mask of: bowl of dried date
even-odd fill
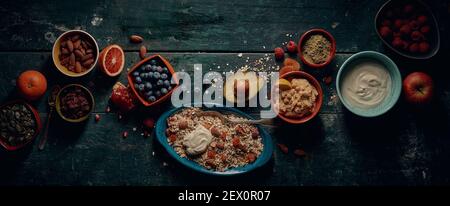
[[[99,51],[98,45],[94,37],[88,33],[84,31],[80,30],[70,30],[60,35],[55,42],[53,47],[52,54],[53,61],[57,69],[62,73],[67,76],[74,77],[80,77],[85,75],[89,73],[95,66],[97,64]]]
[[[92,93],[85,87],[81,85],[77,84],[70,84],[63,87],[59,92],[56,99],[56,110],[60,117],[66,121],[74,123],[81,122],[87,119],[89,115],[93,110],[94,106],[94,99]]]
[[[430,8],[423,2],[418,0],[396,1],[391,0],[385,3],[378,12],[375,19],[375,28],[379,37],[386,46],[401,56],[412,59],[428,59],[434,56],[438,51],[440,47],[440,36],[437,22]]]

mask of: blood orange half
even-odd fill
[[[119,45],[110,45],[102,50],[99,57],[99,64],[102,71],[109,76],[113,77],[119,75],[123,69],[124,65],[125,59],[124,53],[122,49]]]

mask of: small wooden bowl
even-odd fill
[[[61,88],[61,89],[57,95],[55,104],[56,110],[59,116],[64,120],[68,122],[74,123],[78,123],[83,121],[87,119],[90,115],[94,109],[95,105],[94,98],[91,92],[85,87],[79,84],[69,84]],[[61,95],[65,93],[68,89],[71,89],[71,87],[78,87],[80,88],[86,93],[91,106],[90,111],[85,115],[76,119],[71,119],[64,116],[61,110]]]
[[[127,75],[127,78],[132,91],[134,94],[144,106],[148,107],[157,105],[163,102],[170,97],[174,89],[176,89],[178,85],[178,80],[176,77],[175,71],[174,70],[170,63],[164,58],[160,55],[153,55],[142,60],[133,66],[129,71]],[[142,97],[141,97],[139,93],[134,87],[134,81],[132,77],[132,73],[141,66],[145,63],[146,63],[152,60],[153,59],[163,63],[165,67],[166,66],[174,80],[175,80],[175,84],[171,90],[166,94],[162,96],[155,101],[153,102],[149,102]]]
[[[323,97],[323,92],[320,84],[314,77],[309,74],[305,72],[299,71],[294,71],[283,74],[279,77],[287,80],[290,81],[295,78],[300,78],[308,80],[308,81],[311,85],[315,87],[318,93],[313,111],[309,115],[298,118],[287,117],[282,114],[279,111],[277,116],[286,122],[293,124],[301,124],[306,122],[310,120],[316,116],[320,110],[322,105]],[[273,99],[272,100],[274,104],[277,100]]]
[[[53,46],[52,55],[52,57],[54,64],[59,71],[65,75],[71,77],[79,77],[83,76],[87,74],[94,69],[96,65],[99,57],[99,48],[97,43],[94,37],[88,33],[82,30],[71,30],[66,32],[65,32],[58,37]],[[60,52],[61,40],[68,36],[75,35],[73,34],[78,34],[86,38],[95,45],[94,48],[95,60],[91,67],[86,70],[86,71],[78,73],[70,71],[66,67],[62,65],[59,58]]]
[[[303,63],[312,68],[322,68],[326,66],[331,63],[335,56],[336,50],[336,42],[334,38],[330,33],[323,29],[311,29],[303,34],[300,39],[298,45],[298,54]],[[330,54],[325,62],[321,64],[315,64],[311,62],[308,62],[304,57],[302,53],[302,49],[303,45],[308,39],[311,35],[315,35],[313,34],[318,34],[322,35],[330,41],[331,45]]]
[[[5,141],[4,142],[2,138],[0,138],[0,145],[2,145],[6,150],[11,151],[17,150],[27,145],[34,140],[34,139],[39,133],[42,125],[41,124],[41,120],[39,114],[35,108],[29,104],[24,101],[20,100],[16,100],[3,104],[0,108],[13,104],[23,104],[32,112],[36,123],[35,134],[33,134],[33,137],[27,141],[19,145],[14,146],[10,145]]]

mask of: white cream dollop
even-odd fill
[[[391,78],[389,73],[385,67],[381,64],[377,62],[373,61],[366,61],[356,64],[354,67],[344,78],[342,85],[343,87],[341,91],[343,96],[348,102],[354,106],[364,109],[372,108],[380,105],[389,94],[391,89]]]
[[[189,155],[198,155],[204,153],[208,147],[212,140],[212,135],[210,131],[200,124],[194,130],[186,135],[183,139],[183,144],[186,148],[186,153]]]

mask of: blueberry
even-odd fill
[[[149,91],[144,94],[144,95],[147,100],[149,100],[149,97],[153,95],[153,91]]]
[[[142,91],[140,92],[144,91],[145,86],[143,85],[145,84],[139,84],[139,88],[138,86],[139,91]]]
[[[142,83],[142,79],[138,76],[139,77],[135,77],[135,82],[139,84]]]
[[[139,84],[135,83],[134,86],[134,87],[137,91],[139,88]]]
[[[143,65],[140,67],[140,71],[145,71],[145,65]]]
[[[168,76],[166,73],[162,73],[164,74],[161,74],[161,79],[165,80],[166,78],[167,80]]]
[[[165,88],[162,88],[161,91],[162,94],[167,94],[168,92],[169,91]]]
[[[163,67],[163,73],[164,73],[168,74],[169,72],[167,67]]]
[[[152,84],[148,82],[146,83],[145,84],[145,89],[148,90],[152,89]]]
[[[156,63],[157,63],[155,59],[152,59],[150,62],[151,65],[156,65]]]
[[[160,74],[159,72],[154,72],[153,76],[155,80],[156,79],[159,79],[161,75]]]
[[[170,87],[170,85],[171,85],[169,80],[165,80],[163,83],[164,86],[166,87]]]
[[[161,92],[159,90],[155,92],[156,97],[160,97],[161,96]]]
[[[160,74],[161,73],[163,72],[163,68],[161,66],[157,66],[157,70]]]
[[[145,79],[146,77],[146,73],[141,73],[140,75],[141,79]]]
[[[145,67],[145,71],[150,71],[151,69],[151,65],[150,64],[146,64]]]
[[[152,102],[156,101],[156,97],[155,96],[151,96],[147,99],[151,102]]]
[[[167,88],[168,91],[172,90],[172,88],[173,87],[169,86]]]
[[[164,84],[163,81],[164,80],[158,80],[156,84],[158,85],[156,86],[162,86]]]
[[[148,79],[153,79],[154,75],[154,73],[152,72],[148,72],[147,75],[148,75]]]
[[[134,71],[133,74],[134,78],[135,77],[139,76],[139,72],[138,71]]]
[[[151,70],[151,71],[156,72],[157,70],[157,66],[156,65],[152,65]]]

